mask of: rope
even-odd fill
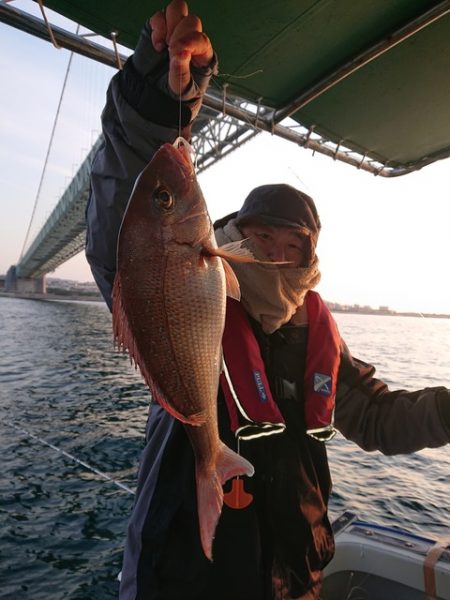
[[[49,142],[42,172],[31,216],[20,255],[19,262],[22,260],[25,249],[28,239],[35,214],[43,183],[44,178],[55,133],[64,94],[69,74],[74,53],[71,51],[69,58],[58,105],[55,117]],[[76,33],[78,33],[80,26],[78,25]]]
[[[136,492],[124,484],[85,462],[77,458],[73,455],[63,450],[41,438],[25,429],[6,419],[3,419],[2,422],[7,424],[28,437],[48,447],[80,465],[123,490],[130,494],[134,495]]]
[[[426,595],[426,600],[434,600],[437,598],[436,585],[436,578],[435,567],[437,562],[438,562],[448,546],[448,540],[443,541],[438,541],[428,550],[423,564],[424,586],[424,591]]]
[[[61,46],[57,43],[55,38],[51,27],[46,15],[44,8],[43,2],[42,0],[38,0],[38,2],[41,12],[43,18],[47,28],[50,39],[53,45],[56,49],[61,49]]]
[[[119,70],[122,70],[123,67],[119,52],[118,53],[117,40],[117,35],[118,35],[116,31],[112,31],[110,35],[112,40],[113,46],[114,51],[117,65]]]

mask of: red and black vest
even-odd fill
[[[247,314],[241,304],[235,300],[228,298],[223,342],[224,366],[220,381],[229,414],[231,427],[236,436],[242,439],[250,439],[282,432],[285,428],[284,420],[272,394],[260,349]],[[306,365],[304,377],[304,415],[307,433],[313,437],[322,441],[328,441],[334,436],[335,430],[333,425],[335,396],[340,359],[341,340],[336,323],[326,305],[317,293],[309,291],[305,299],[308,317],[308,335]]]

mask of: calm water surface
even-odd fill
[[[113,351],[109,311],[100,303],[44,302],[0,298],[0,448],[2,459],[0,475],[0,598],[11,600],[102,600],[117,597],[116,575],[120,569],[123,538],[133,499],[131,494],[71,458],[75,458],[130,487],[134,488],[137,460],[142,446],[148,399],[147,390],[125,356]],[[377,453],[366,453],[339,436],[328,445],[334,484],[331,512],[334,517],[344,510],[352,510],[362,518],[389,525],[406,526],[422,534],[449,535],[450,523],[450,447],[424,451],[410,456],[384,457]],[[378,375],[393,388],[418,389],[425,386],[450,385],[450,320],[336,314],[340,329],[353,354],[377,365]]]

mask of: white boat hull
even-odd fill
[[[449,540],[440,545],[436,540],[422,537],[407,531],[358,521],[355,515],[345,512],[334,524],[336,543],[336,553],[334,558],[324,571],[324,583],[321,600],[450,600],[450,551]]]

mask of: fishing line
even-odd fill
[[[178,136],[180,139],[181,135],[181,129],[182,109],[182,103],[181,96],[182,98],[181,90],[182,74],[180,68],[179,73],[179,115],[178,132]]]
[[[197,171],[197,153],[193,147],[181,134],[182,105],[182,90],[181,86],[182,80],[182,73],[180,68],[179,75],[179,115],[178,132],[178,136],[173,143],[174,148],[179,148],[183,145],[190,155],[194,170]]]
[[[252,77],[265,71],[261,68],[250,73],[242,75],[236,75],[224,73],[219,73],[214,76],[217,78],[221,78],[219,77],[225,78],[225,77],[229,79],[246,79]]]
[[[28,437],[48,447],[80,465],[104,479],[130,494],[134,495],[135,491],[130,488],[126,485],[108,475],[71,454],[63,450],[25,429],[4,418],[2,422],[7,424]]]

